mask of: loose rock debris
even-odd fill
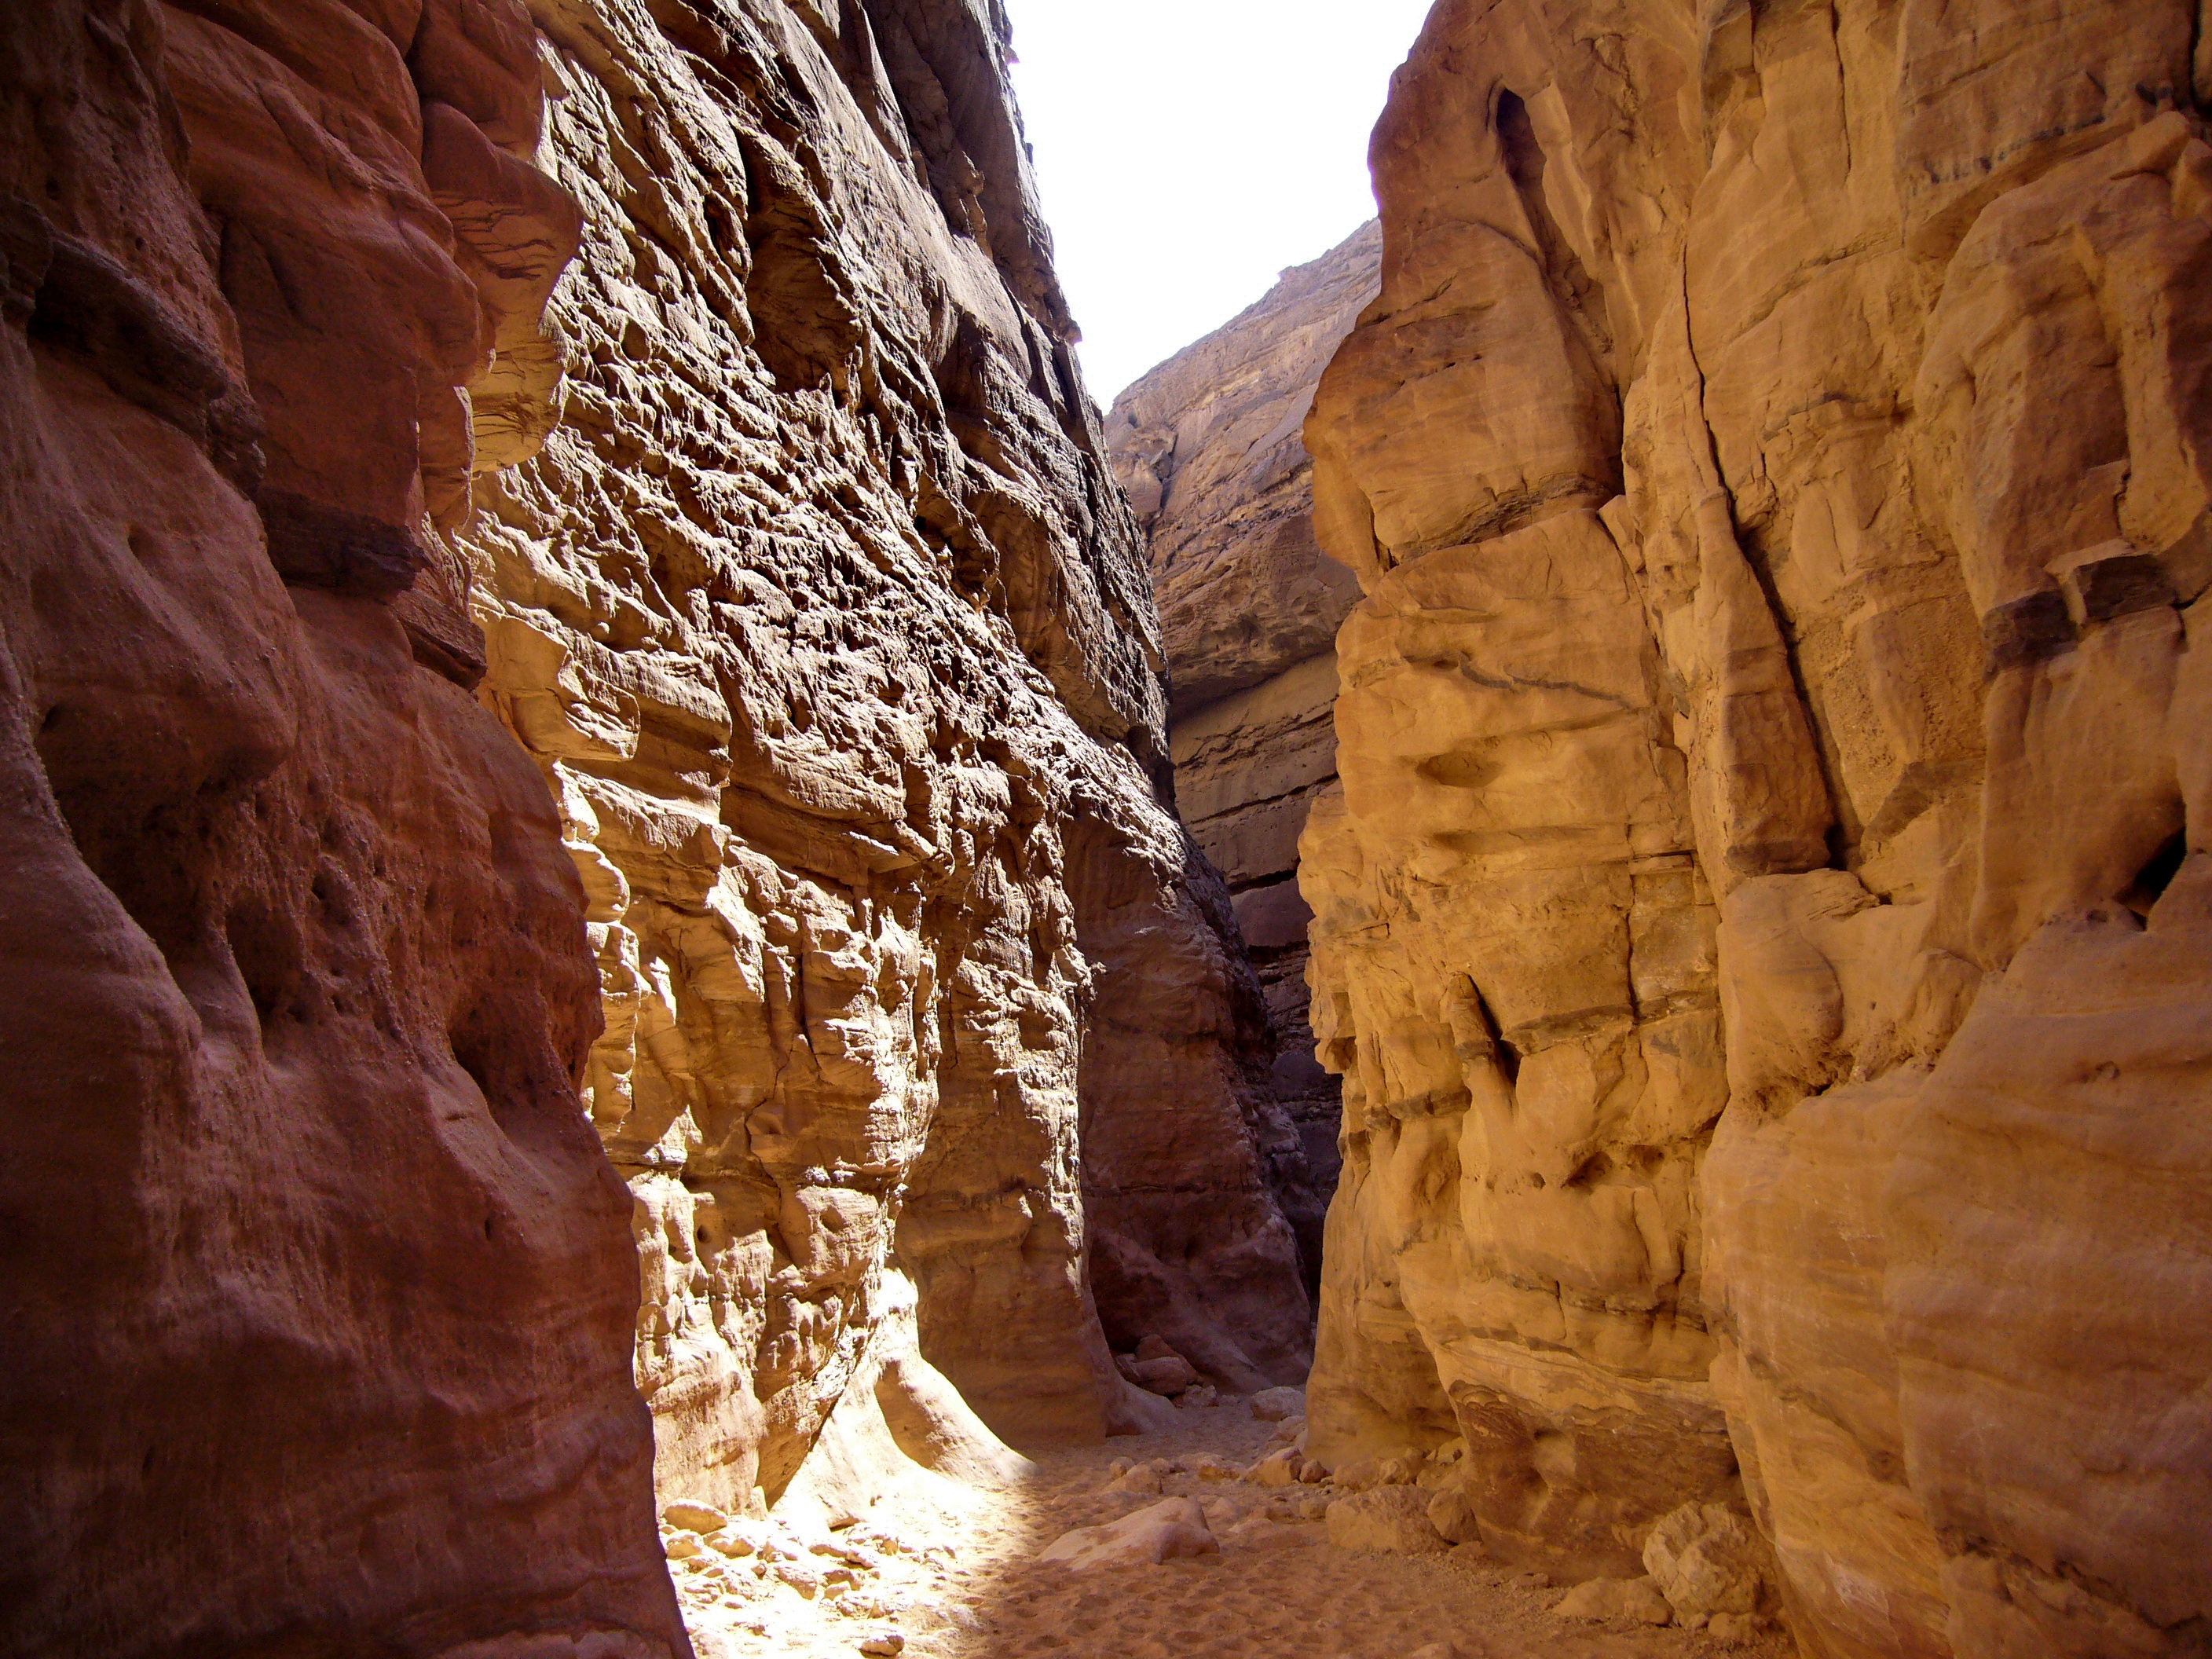
[[[1791,1651],[1786,1636],[1757,1614],[1717,1616],[1686,1629],[1652,1577],[1559,1586],[1547,1575],[1491,1559],[1478,1543],[1449,1547],[1413,1527],[1421,1492],[1394,1468],[1347,1468],[1365,1492],[1318,1470],[1310,1483],[1279,1479],[1283,1452],[1303,1459],[1301,1415],[1269,1422],[1235,1402],[1181,1413],[1175,1429],[1036,1455],[1037,1474],[1005,1495],[980,1495],[957,1513],[922,1499],[885,1501],[849,1528],[808,1533],[781,1520],[728,1517],[706,1505],[669,1505],[663,1532],[700,1659],[848,1659],[854,1654],[925,1659],[1698,1659],[1719,1653],[1778,1659]],[[1343,1516],[1395,1516],[1388,1525],[1358,1527],[1365,1548],[1336,1547]]]

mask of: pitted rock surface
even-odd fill
[[[981,0],[629,4],[627,0],[53,0],[0,19],[0,343],[8,546],[0,602],[11,846],[4,905],[17,1089],[1,1188],[1,1481],[14,1531],[0,1624],[34,1652],[684,1653],[651,1485],[704,1513],[836,1520],[915,1463],[977,1488],[1025,1467],[991,1436],[1067,1439],[1179,1413],[1116,1376],[1109,1349],[1160,1334],[1220,1389],[1302,1380],[1310,1312],[1275,1190],[1303,1176],[1225,891],[1169,808],[1163,653],[1139,545],[1079,381],[1006,78],[1004,19]]]

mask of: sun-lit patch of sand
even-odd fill
[[[1188,1413],[1174,1431],[1036,1455],[1037,1474],[1006,1494],[962,1494],[956,1508],[920,1492],[880,1504],[854,1528],[808,1538],[763,1527],[781,1562],[707,1553],[714,1568],[673,1562],[701,1659],[848,1659],[869,1638],[895,1632],[913,1659],[1409,1659],[1430,1644],[1449,1642],[1462,1659],[1694,1659],[1707,1655],[1780,1659],[1791,1647],[1778,1632],[1731,1649],[1695,1632],[1565,1621],[1548,1611],[1565,1591],[1492,1564],[1457,1556],[1364,1556],[1330,1547],[1319,1523],[1297,1528],[1301,1540],[1262,1549],[1227,1544],[1220,1555],[1081,1575],[1032,1559],[1065,1531],[1120,1518],[1158,1499],[1105,1490],[1110,1460],[1168,1458],[1213,1450],[1243,1466],[1262,1451],[1274,1425],[1254,1421],[1242,1403]],[[1233,1512],[1265,1511],[1280,1492],[1177,1475],[1164,1488],[1211,1504],[1216,1534],[1226,1533]],[[821,1552],[834,1542],[859,1561]],[[799,1586],[831,1574],[810,1596]]]

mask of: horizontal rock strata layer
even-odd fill
[[[574,1081],[600,1022],[576,878],[542,779],[465,686],[483,667],[448,529],[467,512],[470,468],[517,456],[516,392],[546,365],[537,313],[576,237],[575,204],[530,163],[544,101],[528,15],[506,1],[27,0],[0,9],[0,926],[10,1073],[0,1174],[0,1645],[25,1655],[590,1653],[659,1659],[690,1653],[654,1533],[650,1420],[632,1385],[629,1199],[579,1112]]]
[[[2202,19],[2190,1],[1626,6],[1613,0],[1443,0],[1399,81],[1372,149],[1384,231],[1383,292],[1330,367],[1308,428],[1323,544],[1358,571],[1365,595],[1338,638],[1340,790],[1315,809],[1303,845],[1321,1053],[1344,1076],[1346,1170],[1329,1225],[1311,1444],[1328,1462],[1465,1437],[1464,1519],[1498,1553],[1584,1576],[1632,1577],[1656,1522],[1688,1504],[1747,1508],[1771,1548],[1779,1595],[1807,1650],[1825,1656],[2193,1654],[2212,1613],[2212,1431],[2202,1387],[2212,1358],[2212,1147],[2201,1105],[2212,1082],[2212,741],[2206,717],[2208,345],[2199,319],[2212,252]]]
[[[864,1456],[801,1478],[834,1413],[866,1415],[893,1376],[893,1419],[948,1380],[993,1431],[1021,1443],[1097,1436],[1170,1407],[1121,1382],[1109,1355],[1159,1334],[1218,1383],[1247,1390],[1304,1376],[1310,1317],[1275,1188],[1297,1174],[1297,1145],[1270,1091],[1264,1004],[1234,941],[1226,893],[1158,794],[1168,778],[1159,638],[1136,528],[1108,472],[1030,185],[996,8],[974,0],[813,0],[629,6],[536,0],[552,115],[540,161],[582,204],[582,252],[550,307],[570,370],[538,456],[478,485],[470,547],[489,668],[483,691],[544,769],[586,890],[608,1019],[585,1077],[589,1113],[633,1191],[643,1275],[637,1366],[659,1431],[663,1492],[735,1511],[801,1491],[835,1507],[872,1480]],[[915,1346],[887,1372],[879,1349],[902,1327]]]
[[[1320,550],[1312,526],[1312,469],[1300,432],[1322,371],[1376,291],[1381,252],[1380,228],[1371,222],[1318,261],[1285,272],[1273,290],[1230,323],[1152,370],[1119,396],[1105,423],[1110,458],[1146,532],[1173,695],[1170,742],[1180,808],[1201,849],[1228,880],[1240,929],[1263,987],[1274,1030],[1273,1074],[1300,1134],[1310,1179],[1285,1195],[1309,1276],[1318,1279],[1324,1210],[1335,1181],[1340,1090],[1314,1060],[1306,981],[1309,909],[1296,888],[1297,843],[1313,800],[1334,781],[1335,633],[1359,594],[1355,579]]]

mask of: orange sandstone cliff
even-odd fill
[[[483,692],[544,771],[585,886],[608,1021],[584,1072],[584,1103],[635,1196],[642,1279],[637,1374],[657,1419],[663,1492],[732,1508],[781,1499],[836,1411],[925,1414],[949,1395],[1013,1441],[1098,1437],[1167,1409],[1121,1379],[1109,1356],[1160,1334],[1218,1384],[1248,1390],[1304,1376],[1311,1316],[1275,1191],[1297,1163],[1296,1140],[1267,1087],[1265,1012],[1214,876],[1169,807],[1161,647],[1137,529],[1110,477],[1034,197],[995,8],[969,3],[617,6],[538,0],[551,116],[542,161],[583,205],[583,250],[549,311],[571,367],[557,421],[535,459],[484,480],[467,544],[489,666]]]
[[[1438,1524],[1507,1557],[1576,1574],[1637,1575],[1725,1510],[1747,1512],[1798,1639],[1822,1656],[2197,1653],[2212,1607],[2212,1324],[2202,1313],[2212,1274],[2212,681],[2207,641],[2212,176],[2202,20],[2191,1],[1443,0],[1401,76],[1372,149],[1385,240],[1382,293],[1330,366],[1308,427],[1321,538],[1365,592],[1337,640],[1340,790],[1316,805],[1302,844],[1320,1054],[1343,1078],[1345,1170],[1329,1224],[1311,1432],[1328,1461],[1447,1449]]]
[[[1315,1061],[1306,981],[1308,908],[1297,890],[1297,842],[1313,800],[1334,780],[1334,635],[1359,592],[1352,574],[1322,552],[1312,526],[1312,467],[1299,434],[1322,370],[1376,290],[1381,249],[1380,228],[1370,222],[1317,261],[1285,271],[1271,292],[1224,326],[1148,372],[1117,398],[1105,425],[1115,470],[1145,530],[1169,665],[1177,803],[1200,848],[1228,881],[1240,930],[1267,996],[1276,1053],[1270,1069],[1304,1143],[1308,1179],[1285,1194],[1308,1275],[1318,1279],[1324,1212],[1334,1180],[1340,1099],[1335,1080]]]

